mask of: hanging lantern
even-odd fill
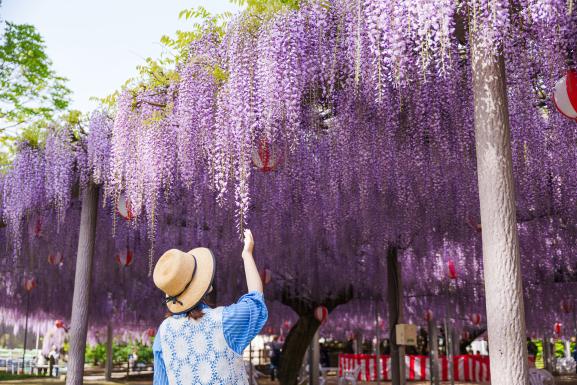
[[[264,285],[268,285],[271,282],[272,278],[272,271],[266,268],[261,270],[260,269],[259,275],[260,273],[261,280]]]
[[[135,218],[130,201],[126,198],[125,194],[120,194],[118,200],[116,209],[119,215],[123,218],[129,221]]]
[[[42,220],[39,218],[38,218],[35,223],[33,230],[34,235],[36,238],[40,238],[42,235]]]
[[[476,326],[479,326],[481,322],[482,318],[481,314],[477,313],[474,313],[469,316],[469,319],[472,324]]]
[[[571,301],[566,299],[562,299],[560,303],[560,308],[562,312],[567,314],[572,312],[573,308],[573,305]]]
[[[324,306],[319,306],[315,308],[314,313],[315,318],[322,324],[323,323],[327,320],[328,314],[328,309]]]
[[[58,253],[49,254],[47,259],[49,264],[52,265],[58,265],[62,263],[63,261],[63,257],[61,253],[60,252],[56,252]]]
[[[457,278],[457,273],[455,265],[453,260],[449,260],[447,265],[448,267],[448,277],[452,280],[456,280]]]
[[[55,323],[55,327],[59,329],[65,328],[64,327],[64,322],[61,320],[56,320]]]
[[[131,265],[133,261],[133,254],[131,250],[126,248],[126,252],[119,254],[117,254],[115,258],[116,262],[119,266],[126,267]]]
[[[276,171],[282,162],[279,154],[271,144],[269,144],[267,140],[263,138],[259,142],[258,148],[253,149],[252,154],[252,160],[255,167],[262,172],[269,172]]]
[[[423,315],[423,319],[428,322],[432,320],[433,318],[433,313],[431,309],[427,309],[424,313]]]
[[[556,107],[559,112],[568,118],[573,119],[577,119],[577,71],[573,70],[568,70],[565,76],[558,80],[555,86],[553,96],[553,100]]]
[[[156,329],[154,328],[148,328],[146,331],[146,335],[150,338],[154,337],[156,334]]]
[[[24,280],[24,288],[27,290],[25,291],[31,292],[37,285],[35,278],[29,278]]]
[[[562,323],[558,322],[554,324],[554,332],[556,335],[560,335],[562,331]]]

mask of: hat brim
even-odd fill
[[[196,269],[192,280],[186,290],[177,298],[179,302],[174,303],[173,301],[166,304],[171,313],[176,314],[187,312],[196,306],[208,292],[213,282],[215,269],[215,261],[212,252],[207,248],[195,248],[187,253],[194,256],[196,260]]]

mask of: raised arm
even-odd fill
[[[244,231],[244,246],[242,256],[244,262],[244,266],[248,290],[248,292],[256,291],[262,293],[263,291],[263,286],[262,281],[253,257],[254,241],[251,231],[248,229]]]

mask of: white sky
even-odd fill
[[[143,63],[146,57],[158,58],[162,49],[159,40],[163,34],[172,35],[177,29],[186,30],[194,21],[179,20],[178,15],[180,10],[201,5],[216,14],[227,10],[234,12],[239,9],[227,0],[3,0],[0,9],[0,19],[17,23],[26,23],[34,25],[45,40],[47,51],[57,73],[69,79],[68,85],[73,91],[71,107],[88,113],[97,105],[89,100],[92,96],[103,97],[118,89],[129,78],[136,75],[136,66]]]

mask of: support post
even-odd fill
[[[552,356],[552,345],[549,337],[545,336],[543,339],[543,349],[544,361],[545,369],[553,374],[554,370],[554,364]]]
[[[36,336],[35,351],[38,352],[39,346],[39,339],[40,325],[37,325],[36,332]]]
[[[445,345],[446,355],[448,362],[448,373],[449,381],[451,385],[455,385],[454,376],[454,366],[452,334],[451,330],[450,325],[446,318],[444,320]]]
[[[363,339],[364,337],[360,329],[357,329],[355,332],[355,344],[354,346],[355,354],[362,354],[363,352],[362,346],[363,344]]]
[[[380,385],[381,381],[381,372],[382,368],[380,356],[381,355],[380,348],[380,338],[379,323],[378,304],[379,303],[375,302],[375,324],[376,346],[375,352],[376,356],[376,371],[377,369],[376,381],[377,385]]]
[[[107,333],[106,356],[105,379],[110,382],[112,378],[113,360],[113,330],[111,321],[109,321],[107,325]]]
[[[92,266],[95,238],[96,222],[98,199],[98,186],[90,182],[83,192],[80,225],[77,254],[70,332],[70,347],[66,385],[82,385],[83,381],[85,348],[88,324],[88,317]]]
[[[490,365],[492,385],[526,385],[528,380],[528,366],[522,283],[519,248],[517,230],[509,119],[505,77],[505,67],[502,55],[490,46],[473,31],[471,35],[472,74],[473,80],[474,113],[478,182],[482,230],[482,242],[488,334],[490,344]]]
[[[22,364],[22,374],[25,374],[25,358],[27,343],[28,327],[28,323],[30,304],[30,289],[29,291],[27,287],[27,295],[26,293],[27,298],[26,313],[25,320],[24,341],[23,351]]]
[[[252,339],[251,342],[249,344],[249,365],[250,363],[249,370],[249,374],[250,378],[249,383],[253,384],[254,375],[253,371],[252,352],[253,352],[252,347]]]
[[[429,346],[430,374],[431,385],[439,385],[440,383],[439,371],[438,358],[438,347],[437,328],[436,324],[434,320],[429,320],[428,323]]]
[[[389,316],[389,333],[391,353],[391,373],[392,385],[405,385],[405,371],[404,348],[396,343],[396,325],[402,322],[403,317],[402,300],[402,292],[401,271],[398,262],[398,249],[390,245],[387,251],[387,274],[388,294]]]
[[[317,329],[314,335],[309,348],[310,353],[309,358],[310,356],[309,363],[309,385],[319,385],[319,375],[320,377],[319,368],[320,358],[319,335],[319,329]]]

